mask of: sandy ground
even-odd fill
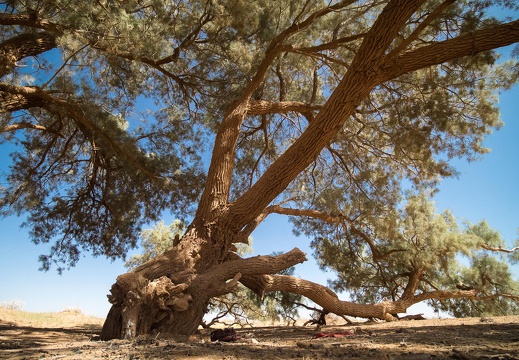
[[[201,330],[199,334],[188,337],[172,337],[162,333],[155,337],[141,337],[131,341],[115,340],[104,342],[98,340],[100,326],[89,321],[74,321],[71,326],[55,327],[37,325],[23,326],[0,315],[0,359],[130,359],[228,359],[343,359],[347,358],[364,359],[484,359],[519,359],[519,316],[482,318],[413,320],[388,323],[364,323],[352,325],[321,327],[321,332],[329,333],[348,332],[350,336],[315,338],[317,331],[315,327],[265,327],[236,329],[242,339],[231,343],[210,342],[210,330]]]

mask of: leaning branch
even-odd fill
[[[240,198],[233,204],[236,223],[248,223],[258,215],[250,209],[262,210],[289,185],[288,184],[316,158],[320,152],[324,148],[375,86],[409,72],[444,62],[511,44],[519,41],[519,20],[492,28],[478,31],[417,49],[403,54],[396,58],[387,60],[383,58],[377,67],[377,58],[381,52],[380,47],[384,39],[387,45],[387,34],[390,29],[393,33],[401,27],[395,20],[399,16],[400,8],[388,14],[382,23],[385,29],[374,27],[366,37],[349,70],[320,112],[302,135],[265,172],[261,178]]]
[[[208,271],[196,277],[191,285],[197,288],[207,289],[207,295],[214,296],[222,295],[231,291],[232,289],[242,277],[252,277],[264,274],[273,274],[307,260],[306,254],[297,248],[295,248],[290,251],[276,256],[258,256],[250,258],[233,260],[216,265],[208,269]],[[234,279],[229,282],[226,281],[230,279]]]
[[[518,250],[519,250],[519,247],[515,247],[511,249],[506,249],[500,246],[498,247],[493,247],[486,245],[481,245],[480,247],[486,250],[497,252],[513,253]]]
[[[247,115],[257,115],[278,114],[291,112],[295,112],[303,114],[308,114],[320,110],[321,106],[315,105],[311,105],[303,102],[295,101],[287,101],[275,102],[263,100],[250,100],[248,106]]]
[[[252,279],[245,277],[239,281],[261,296],[262,294],[273,291],[283,291],[298,294],[306,297],[322,307],[324,311],[330,312],[338,315],[342,315],[367,318],[377,318],[391,321],[395,319],[391,314],[403,312],[396,302],[386,302],[375,304],[361,304],[340,300],[335,293],[325,286],[306,280],[292,276],[282,275],[264,275],[257,279]]]
[[[248,83],[239,98],[232,104],[219,127],[216,137],[205,187],[198,205],[196,218],[208,220],[217,209],[227,204],[230,190],[235,158],[235,151],[242,122],[247,114],[251,97],[264,80],[268,70],[277,57],[290,46],[285,45],[286,40],[310,26],[318,19],[332,12],[337,11],[352,4],[355,0],[345,0],[313,12],[301,22],[296,22],[284,30],[272,40],[266,50],[263,58],[259,64],[254,75]],[[242,225],[249,222],[258,215],[257,213]]]
[[[395,301],[386,301],[375,304],[361,304],[340,300],[337,295],[325,286],[302,279],[291,276],[281,275],[264,275],[252,279],[247,277],[242,278],[240,282],[261,296],[266,292],[277,291],[281,291],[295,293],[306,297],[322,307],[324,311],[330,312],[339,315],[367,318],[376,318],[391,321],[395,320],[394,314],[405,313],[408,308],[414,304],[427,300],[434,299],[451,299],[462,298],[472,300],[489,300],[497,298],[508,298],[519,302],[519,296],[508,294],[496,294],[479,296],[477,290],[465,290],[456,291],[440,290],[422,293],[415,296],[411,296]]]
[[[381,83],[380,76],[376,70],[378,64],[382,64],[385,52],[398,32],[421,4],[423,0],[405,0],[401,2],[392,0],[386,6],[366,36],[345,76],[323,107],[319,113],[297,140],[272,164],[251,188],[232,204],[230,215],[233,225],[240,228],[247,224],[255,218],[306,168],[312,163],[329,143],[375,86]]]
[[[452,39],[439,42],[410,51],[403,54],[398,57],[388,60],[380,69],[382,82],[388,81],[397,77],[403,74],[466,56],[472,56],[478,53],[510,45],[519,41],[519,19],[515,21],[485,29],[476,31],[458,36]]]

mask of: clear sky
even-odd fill
[[[48,251],[45,245],[35,246],[28,238],[25,230],[20,228],[23,219],[15,217],[0,219],[0,303],[17,302],[22,305],[24,310],[38,312],[63,310],[67,308],[78,308],[87,314],[102,317],[106,316],[110,305],[107,301],[106,295],[117,276],[125,272],[122,261],[113,262],[103,258],[93,258],[87,254],[75,267],[59,276],[54,269],[46,273],[39,271],[38,255]],[[466,219],[474,223],[485,218],[492,227],[498,230],[510,245],[518,237],[519,215],[519,85],[500,96],[500,104],[504,126],[498,131],[489,136],[485,144],[493,150],[481,161],[473,163],[457,162],[456,166],[460,174],[459,178],[444,180],[435,199],[439,212],[449,208],[459,220]],[[253,233],[255,254],[269,254],[275,251],[287,251],[296,246],[308,254],[309,261],[296,267],[296,274],[304,278],[324,284],[333,275],[323,273],[318,269],[309,248],[307,239],[293,237],[290,226],[282,216],[277,215],[268,219]],[[4,169],[8,155],[0,151],[0,168]],[[169,223],[173,220],[165,218],[165,222]],[[516,278],[519,274],[515,267]]]

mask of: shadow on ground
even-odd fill
[[[161,358],[188,359],[333,359],[353,358],[358,359],[466,359],[519,360],[519,316],[507,317],[412,321],[323,327],[320,331],[331,333],[350,331],[352,335],[340,337],[315,338],[316,329],[301,327],[267,327],[236,329],[241,338],[238,342],[227,343],[211,342],[209,338],[210,330],[202,330],[199,334],[189,337],[177,337],[160,334],[154,337],[140,337],[132,341],[126,340],[98,341],[99,326],[88,325],[71,328],[38,328],[0,323],[0,358],[19,359],[47,358],[74,359],[157,359]]]

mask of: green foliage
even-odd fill
[[[17,150],[11,154],[13,161],[7,180],[11,186],[1,189],[2,216],[13,212],[20,214],[25,212],[29,214],[25,225],[29,227],[31,236],[36,243],[46,243],[53,239],[60,239],[52,246],[50,254],[41,256],[42,268],[47,270],[52,262],[74,265],[79,258],[81,250],[90,250],[94,256],[103,254],[113,259],[118,258],[134,246],[141,225],[158,217],[162,209],[168,207],[180,213],[188,213],[197,193],[184,185],[200,183],[203,179],[196,166],[182,171],[184,163],[179,154],[168,142],[173,141],[181,135],[168,125],[161,127],[162,135],[168,137],[167,142],[157,138],[154,143],[136,145],[135,138],[141,136],[137,131],[132,136],[126,132],[120,117],[107,114],[99,108],[81,108],[82,116],[89,117],[95,126],[110,134],[110,139],[63,118],[59,121],[44,114],[40,115],[40,124],[56,131],[46,133],[28,133],[18,143]],[[21,116],[33,117],[31,113]]]
[[[180,239],[185,230],[185,224],[181,221],[177,219],[172,222],[169,226],[166,226],[163,221],[158,222],[153,228],[143,230],[140,234],[142,253],[132,255],[132,257],[125,262],[125,267],[130,271],[163,253],[174,246],[175,243],[175,239]]]
[[[12,163],[2,180],[0,214],[28,215],[26,224],[35,243],[52,243],[50,253],[41,257],[43,269],[74,265],[84,251],[114,259],[123,256],[136,245],[142,225],[159,220],[164,210],[172,211],[177,218],[191,219],[205,181],[206,166],[202,161],[227,110],[249,85],[272,42],[284,30],[314,18],[313,23],[283,40],[284,50],[275,57],[253,98],[272,102],[295,101],[318,107],[322,106],[344,76],[363,39],[388,1],[355,3],[321,17],[315,14],[338,2],[285,0],[149,1],[136,0],[120,1],[8,0],[0,5],[2,15],[31,14],[34,24],[1,25],[0,45],[16,36],[29,33],[50,34],[56,38],[57,48],[18,60],[10,73],[0,79],[0,102],[10,104],[0,112],[1,143],[11,155]],[[497,64],[497,53],[490,51],[402,75],[375,88],[317,159],[275,199],[300,209],[313,209],[387,227],[383,236],[396,236],[397,206],[401,200],[402,183],[411,183],[418,189],[434,187],[441,178],[456,174],[447,161],[454,158],[474,160],[489,151],[483,146],[486,134],[501,126],[496,94],[517,82],[517,61]],[[301,134],[316,115],[313,110],[305,112],[285,112],[246,116],[241,127],[236,149],[230,201],[242,195]],[[491,4],[517,10],[514,1],[457,1],[410,42],[407,51],[499,23],[486,13]],[[398,36],[406,39],[441,2],[429,0],[411,17]],[[316,241],[332,241],[335,228],[320,223],[315,225]],[[12,86],[23,86],[46,95],[40,98],[11,96]],[[358,266],[355,262],[348,266],[367,277],[379,272],[375,267]],[[362,250],[361,242],[352,235],[347,244],[355,251]],[[400,250],[389,242],[383,245],[383,251]],[[307,232],[302,220],[296,220],[298,231]],[[12,125],[22,125],[20,130],[6,130]],[[399,45],[396,38],[390,51]]]
[[[467,257],[468,263],[461,265],[457,276],[458,284],[462,284],[479,290],[479,297],[488,297],[487,301],[461,299],[457,300],[443,301],[439,303],[439,308],[448,312],[455,316],[502,315],[519,314],[519,303],[506,298],[491,298],[492,294],[519,294],[519,282],[514,277],[509,265],[510,259],[513,255],[517,256],[516,251],[512,255],[507,254],[498,255],[487,250],[475,247]],[[467,224],[464,234],[475,239],[476,245],[498,249],[506,248],[506,244],[498,232],[488,226],[486,220],[476,224]]]
[[[346,222],[326,228],[330,236],[322,238],[323,228],[312,229],[316,224],[311,221],[307,223],[298,223],[300,229],[315,239],[312,244],[321,268],[334,271],[338,277],[329,284],[336,290],[348,292],[354,301],[364,303],[375,303],[386,299],[397,301],[402,298],[413,274],[421,274],[412,295],[442,290],[454,292],[460,289],[478,289],[477,300],[443,299],[440,294],[428,303],[455,316],[493,315],[516,314],[519,310],[517,301],[505,296],[519,294],[519,283],[513,278],[507,257],[491,250],[506,247],[498,232],[490,228],[485,221],[475,224],[467,223],[464,228],[460,229],[454,216],[448,211],[438,214],[426,195],[410,196],[402,209],[386,213],[378,218],[358,218],[351,224]],[[495,296],[501,294],[506,297]]]

